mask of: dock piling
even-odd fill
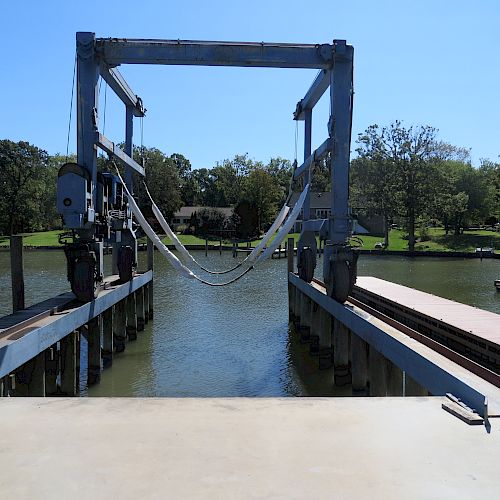
[[[129,340],[133,341],[137,339],[137,324],[136,305],[135,294],[129,294],[126,299],[126,333]]]
[[[357,335],[351,332],[351,360],[352,382],[352,389],[353,395],[367,395],[368,370],[368,346],[366,342]]]
[[[113,352],[114,348],[113,335],[113,318],[114,306],[103,312],[102,318],[102,327],[103,333],[102,352],[101,350],[103,369],[111,367],[113,362]]]
[[[61,394],[68,396],[77,396],[79,393],[79,363],[80,352],[79,343],[79,331],[74,331],[60,341],[60,353],[61,365],[60,384]]]
[[[350,332],[346,326],[336,319],[334,319],[333,333],[334,357],[334,383],[338,386],[343,386],[351,383],[351,376],[349,362],[349,340]]]
[[[45,355],[45,395],[48,396],[55,395],[57,392],[57,379],[59,367],[59,353],[57,350],[57,344],[53,345],[44,351]]]
[[[145,310],[144,291],[144,287],[140,287],[135,293],[136,304],[137,326],[137,331],[143,331],[145,327]]]
[[[319,339],[319,349],[318,353],[319,357],[319,369],[327,369],[333,367],[333,357],[332,334],[332,319],[330,314],[321,307],[319,312],[320,316]]]
[[[12,292],[12,308],[14,313],[25,308],[25,295],[24,282],[23,259],[23,237],[18,235],[12,235],[10,238],[10,254],[11,270]]]
[[[115,305],[113,320],[113,339],[115,351],[116,353],[120,353],[125,350],[126,330],[126,299],[123,299]]]
[[[101,330],[102,324],[101,317],[99,316],[90,321],[87,325],[88,333],[87,339],[88,341],[88,366],[87,385],[93,385],[100,382],[101,372]]]

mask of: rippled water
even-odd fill
[[[89,396],[274,396],[301,395],[332,395],[331,371],[318,372],[316,359],[306,357],[299,363],[295,360],[308,348],[289,342],[286,273],[286,259],[271,260],[229,287],[207,287],[180,277],[156,254],[155,259],[155,318],[138,337],[137,342],[129,342],[125,352],[115,357],[113,368],[104,372],[101,383],[89,389]],[[359,262],[359,275],[372,275],[500,313],[500,293],[495,292],[493,280],[500,277],[500,260],[471,260],[362,256]],[[67,290],[64,253],[57,251],[33,251],[25,253],[26,305],[31,304]],[[8,313],[11,307],[10,292],[9,253],[0,251],[0,315]],[[229,252],[221,255],[213,251],[206,259],[201,251],[196,257],[211,268],[224,269],[235,264]],[[142,252],[139,260],[144,261],[145,256]]]

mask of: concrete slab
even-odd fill
[[[500,453],[500,421],[493,420],[490,434],[483,426],[469,426],[441,409],[442,398],[420,398],[186,399],[127,399],[123,398],[49,399],[3,398],[0,402],[0,497],[21,499],[154,498],[282,498],[286,499],[323,498],[444,499],[499,498],[500,486],[497,461]]]

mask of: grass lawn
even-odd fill
[[[465,231],[463,235],[445,234],[444,229],[440,228],[431,228],[429,232],[430,240],[416,243],[416,250],[423,251],[453,251],[474,252],[477,247],[493,247],[497,253],[500,253],[500,233],[482,230],[472,231]],[[25,246],[59,246],[58,235],[64,231],[58,230],[23,234]],[[388,250],[395,250],[404,251],[408,249],[408,245],[404,231],[395,229],[390,232],[389,240],[390,244]],[[357,236],[362,240],[364,249],[374,249],[377,242],[383,242],[383,238],[378,236],[364,236]],[[180,241],[185,245],[205,245],[205,240],[192,235],[179,235]],[[0,236],[0,246],[9,246],[9,236]],[[209,244],[218,246],[218,240],[210,240]],[[290,235],[297,242],[299,234],[295,233]],[[238,243],[238,247],[246,247],[246,242]],[[172,243],[167,237],[162,240],[167,244]],[[231,241],[223,240],[223,244],[232,245]],[[260,240],[253,240],[252,246],[256,245]]]

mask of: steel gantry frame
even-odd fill
[[[145,116],[143,102],[129,87],[117,69],[122,64],[190,65],[320,69],[319,73],[305,96],[297,105],[293,119],[305,121],[304,163],[294,171],[295,180],[304,177],[304,185],[309,182],[313,165],[329,154],[332,181],[331,216],[328,221],[310,220],[309,197],[304,206],[304,222],[299,245],[299,275],[310,282],[315,265],[315,233],[320,227],[326,243],[324,277],[332,296],[344,301],[355,280],[355,257],[349,245],[350,221],[348,202],[348,181],[351,127],[353,48],[343,40],[334,40],[332,44],[288,44],[104,38],[96,38],[92,32],[77,32],[76,37],[77,67],[77,165],[64,166],[59,173],[58,188],[58,207],[66,228],[73,230],[75,238],[67,247],[68,275],[74,291],[80,291],[81,298],[90,300],[90,287],[96,293],[102,274],[102,245],[104,240],[114,244],[114,266],[125,280],[130,279],[136,256],[136,244],[131,215],[125,196],[117,197],[119,186],[114,175],[104,178],[97,173],[97,148],[101,148],[125,166],[125,182],[132,193],[132,171],[144,176],[144,168],[133,160],[133,118]],[[99,132],[98,99],[100,75],[125,105],[125,144],[123,150]],[[330,117],[328,125],[329,138],[315,151],[311,151],[312,109],[330,87]],[[88,282],[82,293],[76,282],[86,278]]]

